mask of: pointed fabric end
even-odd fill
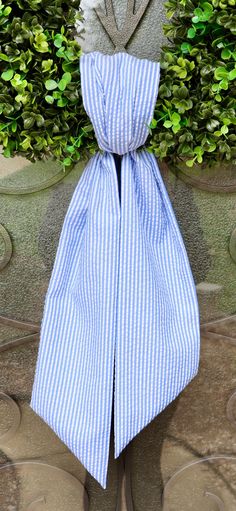
[[[139,426],[134,428],[131,433],[127,434],[127,436],[124,435],[122,438],[117,434],[117,441],[114,442],[114,458],[117,459],[130,442],[147,426],[173,401],[177,398],[186,387],[198,374],[199,365],[197,361],[197,368],[194,373],[187,382],[184,382],[181,388],[173,395],[171,400],[168,403],[168,405],[164,403],[162,407],[158,407],[152,416],[146,418],[143,423],[139,424]],[[133,423],[133,425],[138,424],[138,419],[133,421],[128,417],[126,421],[129,425]],[[130,427],[129,430],[130,432]]]
[[[107,488],[108,461],[109,457],[109,453],[107,453],[100,449],[101,455],[101,459],[99,460],[98,452],[97,449],[92,447],[93,446],[89,444],[87,452],[84,447],[83,443],[77,442],[75,441],[71,444],[72,431],[64,432],[62,430],[60,426],[59,427],[50,419],[48,417],[40,408],[38,408],[37,404],[32,398],[28,406],[46,423],[63,443],[71,452],[78,460],[83,466],[86,471],[100,484],[103,489]],[[96,452],[98,457],[95,461],[93,456],[88,456],[88,451],[91,449],[92,452]],[[82,445],[83,452],[79,452],[79,445]],[[60,425],[64,422],[60,419]]]
[[[200,355],[200,317],[196,289],[190,264],[175,214],[158,166],[154,156],[143,149],[136,154],[137,158],[132,158],[132,154],[123,155],[121,166],[121,215],[120,238],[119,277],[117,293],[117,330],[115,356],[116,365],[115,372],[115,395],[114,414],[115,452],[116,458],[127,444],[186,387],[198,371]]]

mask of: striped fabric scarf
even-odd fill
[[[183,239],[154,155],[143,149],[136,150],[144,145],[149,132],[148,127],[153,116],[160,78],[160,63],[138,58],[122,52],[111,55],[93,52],[82,56],[80,62],[82,91],[84,106],[92,122],[101,151],[90,159],[75,189],[64,220],[52,273],[45,299],[37,362],[30,406],[54,431],[104,489],[106,488],[113,399],[114,403],[114,458],[118,457],[127,444],[182,391],[198,372],[200,345],[200,322],[196,289]],[[121,201],[119,194],[114,153],[121,156]]]

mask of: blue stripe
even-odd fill
[[[144,149],[135,151],[145,143],[157,98],[161,64],[122,53],[109,56],[96,51],[80,57],[81,77],[84,106],[93,123],[98,143],[103,152],[92,157],[75,189],[64,220],[52,273],[45,299],[37,362],[30,406],[55,432],[102,487],[106,489],[111,427],[112,399],[114,390],[114,455],[116,459],[133,437],[170,403],[198,373],[200,350],[200,320],[196,289],[187,253],[174,211],[155,158]],[[121,165],[121,204],[119,199],[116,170],[112,152],[123,155]]]

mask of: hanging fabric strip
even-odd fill
[[[157,98],[161,64],[122,53],[107,56],[98,51],[81,56],[81,75],[84,106],[93,124],[99,145],[103,151],[92,157],[77,184],[64,220],[52,273],[45,300],[36,370],[30,406],[56,433],[103,488],[107,488],[107,474],[111,427],[112,399],[114,390],[114,423],[115,459],[134,437],[182,391],[198,372],[200,345],[200,323],[196,289],[183,239],[166,189],[155,158],[144,149],[136,150],[145,143]],[[119,195],[116,169],[113,153],[121,155],[121,201]]]

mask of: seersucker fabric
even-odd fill
[[[91,158],[74,190],[62,227],[53,268],[45,299],[37,361],[30,404],[31,408],[48,424],[103,488],[107,488],[107,476],[111,427],[112,401],[114,397],[114,455],[116,459],[130,441],[185,388],[198,372],[200,349],[200,324],[197,292],[185,246],[171,202],[154,156],[143,148],[149,132],[148,126],[153,116],[160,78],[160,63],[138,58],[123,52],[108,56],[97,51],[80,56],[81,83],[84,107],[92,122],[101,151]],[[115,162],[112,152],[121,155],[121,201],[119,197]]]

